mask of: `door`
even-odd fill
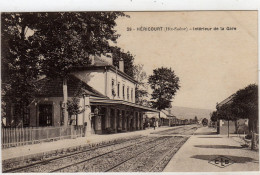
[[[106,121],[107,115],[106,117],[107,112],[106,114],[106,108],[102,107],[101,110],[101,125],[102,133],[105,133],[106,127]]]
[[[52,116],[53,112],[52,105],[50,104],[40,104],[39,107],[39,126],[52,126]]]
[[[114,119],[115,121],[115,111],[116,110],[112,109],[110,111],[110,126],[113,131],[115,128],[114,123],[115,123]]]
[[[125,115],[125,111],[122,111],[122,130],[126,130],[126,122]]]

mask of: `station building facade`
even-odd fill
[[[77,67],[67,78],[68,100],[72,100],[73,98],[77,98],[81,113],[69,116],[69,121],[68,125],[84,126],[86,129],[86,135],[91,134],[98,134],[122,132],[138,130],[143,129],[143,114],[148,111],[153,112],[159,112],[156,110],[148,107],[137,105],[135,102],[135,93],[136,81],[131,77],[124,73],[124,64],[122,59],[119,63],[119,68],[112,65],[112,58],[103,56],[99,57],[91,57],[92,62],[91,65],[84,67]],[[43,78],[36,83],[40,90],[36,97],[28,107],[28,112],[27,119],[23,119],[24,125],[26,121],[28,126],[35,127],[60,126],[64,125],[64,113],[63,94],[63,81],[60,79],[53,79]]]
[[[217,133],[223,135],[234,134],[248,134],[249,132],[249,119],[239,119],[235,121],[229,120],[227,120],[219,119],[217,122]],[[235,94],[232,94],[232,95],[225,99],[219,103],[217,104],[217,108],[219,108],[224,105],[232,103],[233,98]]]

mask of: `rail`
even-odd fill
[[[109,143],[92,148],[81,151],[78,151],[64,155],[62,155],[58,157],[56,157],[41,161],[27,165],[17,167],[9,169],[4,170],[3,173],[10,173],[19,172],[25,169],[31,168],[40,165],[44,165],[50,162],[55,161],[60,161],[60,159],[63,159],[71,156],[75,156],[92,151],[98,149],[123,143],[142,138],[145,136],[137,136],[139,137],[130,138],[119,142],[119,143],[116,141],[113,143],[107,142]],[[62,169],[65,167],[57,169],[57,170]],[[72,166],[71,164],[68,166]],[[75,163],[78,164],[79,162]],[[131,144],[130,146],[132,146]]]

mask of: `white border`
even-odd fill
[[[155,11],[190,10],[258,10],[260,6],[260,0],[0,0],[0,11],[5,12],[13,12],[44,11],[113,11],[152,11],[157,10]]]
[[[204,10],[260,10],[260,0],[0,0],[0,12],[25,12],[50,11],[169,11]],[[212,173],[203,172],[191,173],[178,173],[159,173],[162,174],[226,174],[259,174],[259,172],[230,172],[222,173],[218,172]],[[105,173],[108,174],[137,174],[135,173]],[[259,13],[258,14],[258,27],[260,23]],[[158,174],[156,173],[137,173],[140,174]],[[258,61],[258,76],[259,74],[259,65],[260,61]],[[259,50],[259,38],[258,40],[258,52]],[[260,76],[257,77],[260,83]],[[259,27],[258,28],[258,35],[259,33]],[[93,174],[92,172],[87,174]],[[104,173],[98,173],[101,174],[106,174]]]

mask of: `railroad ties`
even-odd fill
[[[187,127],[180,127],[172,128],[162,131],[154,131],[153,134],[146,136],[138,136],[115,140],[109,142],[85,146],[82,147],[71,152],[60,152],[50,157],[32,162],[33,160],[13,163],[3,166],[3,173],[18,172],[24,173],[31,172],[84,172],[161,172],[163,170],[170,160],[178,150],[194,132],[198,128],[190,126]]]

